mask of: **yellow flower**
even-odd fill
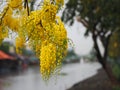
[[[59,4],[57,5],[62,4],[63,5],[64,4],[64,0],[56,0],[56,4]]]
[[[47,45],[42,45],[41,49],[40,60],[40,68],[43,79],[47,79],[46,80],[50,78],[50,77],[54,72],[56,68],[56,46],[54,44],[50,43]]]
[[[27,42],[31,48],[35,51],[36,55],[40,58],[40,69],[42,76],[44,80],[49,80],[49,79],[53,74],[57,74],[57,73],[60,69],[62,63],[62,59],[64,56],[66,52],[68,43],[67,42],[67,33],[63,23],[60,18],[61,17],[57,17],[56,15],[59,10],[59,8],[63,5],[64,1],[65,0],[44,0],[44,2],[40,9],[38,10],[32,11],[28,17],[27,14],[27,10],[23,8],[23,4],[21,3],[25,0],[8,0],[7,8],[6,6],[3,10],[3,14],[1,14],[0,17],[4,16],[1,22],[2,23],[0,26],[0,42],[6,37],[8,36],[8,31],[12,30],[12,31],[17,33],[18,35],[18,37],[16,39],[16,51],[19,53],[21,53],[21,48],[25,47],[25,43]],[[4,14],[5,12],[5,16]]]
[[[12,9],[16,9],[17,8],[21,10],[22,8],[22,0],[9,0],[8,6],[9,5]]]
[[[25,41],[24,37],[17,37],[16,40],[15,44],[16,42],[16,51],[17,53],[21,53],[22,48],[25,47]]]

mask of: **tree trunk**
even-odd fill
[[[103,65],[102,66],[106,73],[108,77],[113,85],[117,85],[120,86],[120,81],[114,76],[116,75],[113,75],[112,69],[108,63],[107,62]]]
[[[108,63],[107,60],[108,46],[109,41],[107,42],[107,46],[105,46],[105,52],[103,56],[101,55],[99,47],[97,41],[97,37],[94,32],[92,38],[94,42],[94,47],[96,51],[96,54],[98,55],[96,55],[99,63],[101,64],[106,73],[112,84],[113,85],[115,85],[120,86],[120,81],[118,81],[118,80],[113,74],[112,69]]]

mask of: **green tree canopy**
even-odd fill
[[[75,18],[85,26],[87,30],[86,31],[85,35],[89,35],[90,32],[92,34],[92,38],[94,43],[94,47],[96,51],[96,55],[98,60],[101,64],[107,73],[110,78],[112,78],[111,80],[116,80],[115,79],[113,79],[113,76],[110,71],[110,68],[108,68],[108,63],[107,61],[109,48],[110,42],[112,42],[116,39],[112,40],[112,38],[110,41],[111,36],[113,36],[115,32],[120,33],[120,0],[68,0],[68,3],[67,1],[65,9],[63,13],[62,20],[67,23],[68,22],[70,22],[70,25],[72,25],[75,19]],[[98,39],[100,40],[102,44],[104,49],[104,53],[102,54],[100,50],[100,48],[98,44]],[[117,53],[118,55],[118,52]]]
[[[112,36],[110,40],[109,51],[109,56],[112,58],[116,58],[114,59],[119,58],[120,58],[120,41],[119,36],[120,38],[120,32],[118,31],[116,31]]]

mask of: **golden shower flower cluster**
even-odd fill
[[[29,43],[33,48],[36,52],[37,56],[41,57],[40,58],[40,69],[43,79],[48,80],[53,74],[58,73],[56,69],[58,69],[58,66],[59,68],[62,62],[62,59],[66,52],[67,48],[67,33],[63,23],[62,22],[60,18],[61,17],[56,16],[57,12],[58,12],[59,6],[56,4],[51,3],[49,0],[45,0],[44,5],[42,6],[40,10],[34,11],[31,12],[30,16],[24,19],[24,25],[26,33],[25,33],[29,38]]]
[[[10,2],[8,3],[9,7],[11,7],[13,9],[20,9],[21,10],[23,8],[22,3],[24,1],[20,0],[7,0]]]
[[[1,44],[4,38],[8,36],[8,32],[7,28],[5,28],[1,26],[0,27],[0,44]]]
[[[50,43],[46,45],[44,45],[41,47],[41,51],[40,60],[41,60],[40,65],[41,69],[41,73],[43,77],[43,79],[48,79],[50,77],[51,73],[53,73],[55,70],[57,61],[56,63],[56,46],[54,44]]]
[[[4,7],[3,13],[5,13],[3,20],[1,22],[2,25],[8,28],[17,33],[18,33],[18,36],[16,38],[16,50],[19,54],[21,49],[21,48],[25,46],[25,42],[27,42],[32,49],[36,52],[36,54],[40,59],[40,71],[44,80],[48,80],[52,75],[57,74],[61,66],[63,57],[65,56],[67,49],[67,44],[68,46],[67,39],[67,33],[63,23],[60,18],[61,17],[56,16],[57,13],[63,4],[64,2],[64,0],[44,0],[43,5],[44,6],[41,6],[39,10],[31,11],[29,16],[27,16],[27,11],[29,10],[24,9],[22,5],[23,0],[7,0],[9,1],[6,7],[5,9]],[[0,41],[2,39],[4,38],[0,37]],[[2,32],[0,31],[0,36]],[[0,29],[1,30],[1,27]]]
[[[23,45],[24,42],[25,44],[25,39],[23,43],[23,38],[20,37],[23,37],[24,33],[22,36],[20,36],[22,23],[23,22],[22,18],[24,17],[26,13],[23,13],[27,10],[24,10],[22,4],[23,6],[23,0],[6,0],[8,1],[6,6],[5,6],[3,10],[0,14],[0,20],[1,18],[0,24],[0,28],[1,26],[0,31],[0,40],[2,41],[4,38],[9,36],[9,31],[16,32],[18,35],[16,39],[16,51],[18,52],[22,52],[20,51]]]
[[[24,46],[25,48],[25,38],[21,36],[22,37],[16,37],[16,52],[19,53],[23,53],[21,51],[23,50],[21,50]]]

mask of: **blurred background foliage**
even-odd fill
[[[120,61],[120,39],[119,41],[120,33],[120,8],[119,3],[120,5],[120,0],[68,0],[68,2],[66,4],[65,10],[63,11],[62,20],[70,25],[72,25],[74,22],[76,20],[81,23],[86,27],[85,37],[91,34],[92,38],[94,43],[95,55],[97,58],[97,59],[102,66],[107,72],[108,76],[109,76],[112,78],[110,74],[112,73],[114,74],[114,76],[118,78],[119,81],[120,71],[120,66],[118,62]],[[100,46],[103,47],[104,51],[105,52],[101,53],[100,47],[98,43],[98,38],[102,45]],[[112,72],[110,73],[108,67],[105,65],[107,65],[110,64],[112,68]]]

